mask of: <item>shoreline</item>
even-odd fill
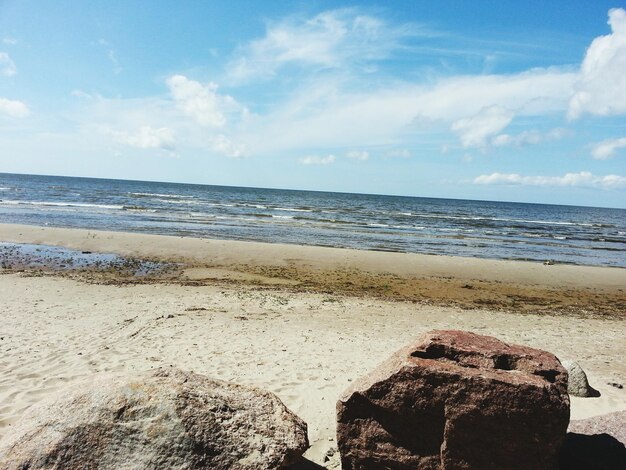
[[[168,276],[146,279],[129,279],[110,273],[106,276],[83,272],[78,277],[95,282],[117,283],[142,282],[176,282],[184,285],[243,284],[262,286],[280,286],[293,292],[335,293],[352,296],[460,307],[465,309],[488,308],[516,313],[558,314],[623,318],[626,314],[626,268],[568,265],[546,265],[532,262],[358,250],[350,249],[171,236],[9,224],[0,224],[0,242],[41,244],[102,253],[113,253],[127,257],[181,264],[180,268]]]
[[[569,263],[550,260],[488,258],[469,256],[378,250],[347,247],[337,247],[307,244],[270,242],[175,235],[156,234],[134,231],[122,231],[29,224],[0,223],[0,241],[22,243],[45,244],[77,249],[90,248],[102,252],[109,251],[128,256],[141,256],[170,261],[180,261],[211,262],[221,259],[212,253],[201,254],[186,247],[172,249],[172,243],[157,243],[165,251],[157,252],[145,246],[141,246],[141,242],[153,242],[157,240],[185,240],[185,245],[193,245],[197,248],[217,249],[222,248],[228,250],[232,262],[247,260],[247,256],[254,255],[254,261],[259,261],[265,264],[272,264],[278,257],[286,261],[294,257],[310,263],[326,262],[334,257],[341,262],[355,262],[357,267],[382,272],[378,269],[384,257],[394,258],[398,266],[385,271],[400,275],[407,275],[413,266],[425,270],[424,275],[436,275],[444,273],[441,268],[448,270],[452,267],[457,275],[467,274],[468,270],[462,268],[463,264],[470,263],[469,269],[484,272],[491,268],[496,268],[502,263],[511,263],[530,266],[539,266],[548,261],[558,270],[568,271],[562,268],[605,270],[626,270],[626,266],[607,266]],[[262,247],[267,256],[259,255],[258,247]],[[569,281],[576,278],[575,274],[562,279]],[[89,242],[91,238],[100,240],[97,245]],[[546,276],[539,279],[544,283],[550,276]],[[51,240],[43,242],[32,240]]]

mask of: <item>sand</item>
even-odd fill
[[[551,351],[560,358],[579,361],[601,398],[572,398],[572,419],[580,419],[626,408],[626,392],[607,383],[626,383],[625,303],[626,269],[573,266],[545,266],[540,264],[279,245],[8,225],[0,225],[0,241],[42,243],[185,263],[171,278],[139,281],[85,273],[78,275],[0,270],[0,436],[18,419],[23,410],[67,385],[97,372],[135,371],[170,365],[226,380],[258,386],[273,391],[308,424],[312,447],[306,457],[321,464],[326,450],[334,445],[334,401],[351,381],[373,368],[391,353],[424,331],[439,328],[468,330]],[[384,287],[390,280],[424,290],[433,289],[430,298]],[[510,295],[527,295],[539,300],[503,302]],[[475,299],[495,300],[481,304]]]

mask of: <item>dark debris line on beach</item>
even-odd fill
[[[497,283],[475,280],[470,284],[463,280],[444,277],[403,277],[387,274],[374,274],[354,269],[337,269],[320,272],[304,269],[295,265],[287,266],[236,265],[222,266],[193,266],[203,268],[225,268],[227,272],[242,273],[242,278],[222,278],[207,274],[207,278],[189,279],[184,270],[192,266],[181,263],[125,257],[117,254],[75,250],[57,246],[0,242],[0,272],[9,273],[21,272],[26,276],[58,275],[73,278],[84,282],[117,285],[153,283],[172,283],[190,286],[223,285],[248,285],[257,289],[277,289],[277,284],[267,284],[255,277],[271,280],[290,280],[290,285],[281,285],[280,289],[288,291],[343,295],[354,297],[369,297],[389,301],[412,302],[418,304],[460,308],[464,310],[486,309],[523,314],[558,315],[587,318],[622,319],[626,314],[623,292],[597,292],[591,289],[558,289]]]

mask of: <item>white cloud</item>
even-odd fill
[[[604,116],[626,113],[626,59],[626,12],[623,8],[609,10],[609,23],[613,34],[598,37],[593,41],[588,49],[580,70],[580,75],[575,86],[575,91],[569,103],[568,117],[573,120],[585,113]]]
[[[229,64],[230,78],[243,79],[274,76],[288,68],[289,76],[293,76],[293,66],[308,68],[299,88],[286,92],[284,100],[274,102],[263,115],[252,117],[238,139],[246,141],[255,153],[269,154],[278,151],[301,151],[307,148],[323,147],[390,146],[403,145],[407,137],[425,131],[449,129],[454,122],[483,113],[483,122],[455,124],[467,147],[488,145],[490,138],[498,134],[512,118],[509,113],[522,117],[564,113],[567,108],[577,76],[569,67],[537,69],[515,74],[499,75],[460,76],[432,81],[422,84],[394,79],[376,82],[374,86],[360,73],[345,73],[363,60],[374,60],[391,56],[395,51],[412,47],[407,38],[430,34],[413,25],[393,26],[378,18],[357,14],[353,9],[326,12],[304,21],[291,19],[268,25],[265,36],[241,48],[238,57]],[[322,77],[312,72],[320,69],[326,71]],[[486,116],[490,109],[495,116]]]
[[[133,147],[145,149],[152,149],[156,148],[166,150],[173,150],[175,146],[175,137],[174,132],[170,129],[165,127],[159,128],[153,128],[149,126],[143,126],[133,133],[118,131],[111,131],[111,134],[117,142],[125,144]]]
[[[572,87],[577,75],[564,69],[547,68],[545,69],[535,69],[516,74],[500,75],[460,76],[439,81],[436,86],[428,89],[421,89],[419,94],[414,97],[417,117],[426,119],[451,121],[478,114],[485,108],[493,107],[514,110],[516,115],[533,116],[559,112],[566,108],[568,100],[572,92]]]
[[[382,20],[371,16],[358,14],[354,9],[343,9],[323,12],[310,19],[293,19],[269,25],[263,38],[253,41],[239,51],[239,56],[228,65],[229,76],[236,81],[246,80],[255,77],[272,77],[283,67],[291,64],[328,69],[344,67],[351,63],[362,63],[387,57],[393,49],[398,48],[401,37],[418,34],[417,29],[407,26],[396,29],[392,28]]]
[[[17,39],[10,37],[4,37],[2,40],[3,43],[7,45],[15,45],[18,43]]]
[[[227,113],[235,111],[245,111],[233,98],[227,95],[221,95],[217,93],[218,84],[211,82],[205,85],[181,75],[174,75],[167,80],[167,84],[170,89],[171,94],[178,107],[186,114],[191,117],[201,125],[211,127],[223,127],[227,121]]]
[[[387,158],[410,158],[411,156],[411,152],[407,149],[402,148],[400,149],[392,149],[385,152],[384,155]]]
[[[562,176],[524,176],[517,174],[512,174],[494,173],[487,175],[480,175],[473,180],[473,184],[490,185],[513,185],[534,186],[557,187],[589,187],[607,189],[613,189],[626,188],[626,176],[614,175],[596,176],[589,172],[584,171],[577,173],[567,173]]]
[[[572,132],[567,129],[561,128],[556,128],[546,132],[541,132],[536,130],[524,131],[516,135],[502,134],[496,136],[491,140],[491,145],[495,147],[515,146],[519,147],[529,145],[534,145],[546,142],[559,140],[572,134]]]
[[[464,118],[453,122],[451,128],[459,137],[464,148],[475,147],[485,147],[487,144],[487,139],[504,129],[512,120],[514,116],[513,112],[497,105],[493,105],[482,109],[481,111],[473,116]]]
[[[271,97],[281,96],[270,101],[259,98],[258,114],[251,113],[232,97],[222,93],[215,82],[203,83],[179,74],[171,76],[166,81],[171,96],[117,100],[95,97],[82,102],[83,109],[88,109],[82,122],[117,129],[137,129],[141,126],[172,129],[176,136],[177,148],[198,149],[233,157],[253,155],[268,156],[279,154],[306,155],[313,149],[324,148],[343,159],[360,149],[378,148],[384,157],[406,157],[425,148],[436,149],[447,139],[450,129],[458,135],[464,149],[529,145],[561,138],[566,131],[527,130],[517,134],[505,133],[512,120],[538,122],[539,118],[562,116],[567,110],[581,75],[570,67],[536,68],[521,73],[455,76],[419,82],[396,79],[371,81],[348,67],[391,56],[399,48],[412,45],[405,38],[418,33],[405,26],[396,27],[371,16],[360,15],[353,10],[338,10],[324,13],[303,21],[293,19],[269,25],[265,36],[239,50],[239,57],[230,64],[231,70],[242,59],[245,66],[241,77],[250,78],[288,72],[291,78],[294,66],[305,67],[306,77],[300,76],[295,89],[288,84],[278,92],[273,88]],[[317,164],[328,157],[304,158],[308,164]],[[321,69],[325,71],[322,76],[314,72]]]
[[[601,160],[605,160],[613,157],[617,149],[624,148],[626,147],[626,137],[621,138],[605,140],[594,145],[591,152],[594,159]]]
[[[4,52],[0,52],[0,73],[5,76],[12,76],[17,73],[17,69],[14,63],[8,54]]]
[[[512,110],[519,116],[540,116],[565,110],[576,74],[554,69],[543,69],[512,75],[466,76],[442,80],[431,86],[422,86],[406,83],[395,83],[389,87],[360,91],[358,83],[324,79],[312,81],[264,115],[251,121],[246,137],[253,142],[252,148],[264,153],[279,151],[300,150],[309,147],[323,147],[384,146],[401,145],[406,136],[424,130],[430,132],[433,128],[446,129],[455,121],[478,114],[485,108]]]
[[[242,144],[238,144],[234,142],[224,135],[220,134],[210,139],[211,143],[212,150],[228,157],[235,158],[239,158],[243,157],[247,155],[247,151],[246,146]]]
[[[11,117],[20,118],[26,117],[31,113],[27,105],[20,101],[3,98],[0,97],[0,113],[3,113]]]
[[[346,155],[346,157],[357,160],[364,161],[368,160],[369,158],[369,154],[367,151],[357,150],[351,150],[353,151],[349,151]]]
[[[327,165],[331,164],[335,162],[336,158],[333,154],[324,157],[316,156],[307,156],[300,159],[300,163],[304,165]]]
[[[236,136],[237,125],[230,125],[234,120],[227,121],[226,125],[217,130],[202,124],[179,107],[179,101],[169,97],[151,97],[131,99],[109,98],[75,89],[71,94],[79,99],[75,100],[76,106],[75,114],[71,115],[80,130],[80,139],[96,139],[95,135],[105,136],[119,143],[137,148],[148,148],[159,149],[172,153],[175,147],[176,155],[183,156],[190,154],[212,156],[222,155],[234,158],[244,157],[250,154],[247,145]]]
[[[102,100],[96,96],[87,107],[103,108],[96,122],[114,129],[135,129],[142,125],[165,126],[175,131],[179,150],[181,146],[202,148],[230,156],[253,155],[267,156],[281,152],[304,155],[314,148],[358,149],[369,148],[396,149],[385,156],[408,158],[407,144],[416,145],[426,133],[446,133],[454,123],[466,146],[485,145],[507,125],[512,116],[531,117],[564,112],[577,75],[564,68],[535,69],[517,74],[499,75],[459,76],[431,81],[426,84],[397,80],[376,81],[374,85],[360,74],[333,69],[349,62],[354,65],[364,57],[382,57],[393,52],[398,45],[404,47],[403,37],[420,33],[405,26],[396,27],[376,18],[356,14],[352,9],[324,13],[301,23],[291,20],[269,26],[265,37],[243,49],[242,56],[260,66],[269,60],[268,68],[254,73],[278,73],[288,64],[304,64],[325,68],[331,72],[322,76],[312,73],[298,82],[298,88],[281,90],[281,98],[272,101],[257,114],[252,113],[230,96],[221,93],[216,83],[201,83],[177,73],[166,80],[172,98],[151,97],[132,100]],[[383,46],[368,53],[373,37],[383,38]],[[105,102],[110,105],[110,122],[106,122]]]

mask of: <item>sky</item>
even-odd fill
[[[75,176],[434,197],[550,203],[626,208],[626,5],[619,1],[427,1],[413,0],[344,2],[338,1],[88,1],[61,1],[0,0],[0,172]]]

